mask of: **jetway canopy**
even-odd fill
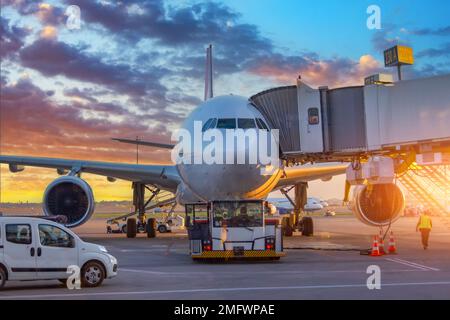
[[[394,149],[399,151],[412,146],[434,145],[450,149],[450,75],[402,81],[394,83],[373,84],[362,86],[329,89],[325,87],[313,89],[299,79],[296,86],[282,87],[269,90],[254,95],[250,99],[258,110],[264,115],[272,128],[280,130],[280,146],[283,158],[315,160],[343,160],[350,159],[355,155],[366,153],[376,154]]]
[[[297,86],[286,86],[267,90],[255,95],[250,99],[256,107],[263,115],[272,129],[279,129],[280,147],[283,152],[299,150],[300,146],[300,138],[297,95]]]

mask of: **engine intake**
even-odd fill
[[[95,204],[92,189],[85,181],[75,176],[63,176],[53,181],[47,188],[44,194],[43,204],[44,214],[47,216],[53,216],[62,215],[67,217],[67,221],[66,226],[72,228],[83,224],[91,217],[94,211]]]
[[[405,202],[404,196],[399,187],[394,184],[375,184],[370,186],[359,186],[355,189],[353,205],[353,209],[357,218],[364,223],[371,226],[385,226],[397,220],[404,208]]]

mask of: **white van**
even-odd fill
[[[105,278],[111,278],[117,275],[117,260],[102,246],[85,242],[70,230],[55,222],[39,218],[25,217],[0,217],[0,288],[2,288],[7,280],[58,280],[64,283],[69,276],[67,272],[68,267],[74,265],[79,266],[81,285],[85,287],[95,287],[100,285]]]

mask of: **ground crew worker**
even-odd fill
[[[430,210],[426,209],[420,217],[416,227],[416,232],[420,230],[421,234],[422,244],[425,251],[428,247],[428,243],[429,237],[432,227],[432,221],[430,215]]]

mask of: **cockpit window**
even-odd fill
[[[209,129],[214,128],[216,126],[217,120],[216,118],[212,118],[208,120],[205,123],[202,128],[202,132],[204,132]]]
[[[210,125],[207,129],[208,131],[208,129],[212,129],[216,127],[217,123],[217,118],[214,118]]]
[[[264,130],[268,130],[268,128],[264,121],[262,119],[258,118],[256,118],[256,122],[259,129]]]
[[[202,132],[205,132],[208,128],[213,119],[208,119],[205,123],[202,128]]]
[[[254,119],[250,119],[251,118],[247,119],[238,119],[238,128],[243,129],[245,129],[256,128]]]
[[[220,129],[235,129],[236,127],[236,119],[232,118],[226,118],[222,119],[218,119],[217,128]]]

